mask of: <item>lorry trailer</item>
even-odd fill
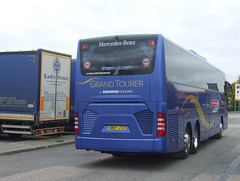
[[[11,135],[9,136],[34,135],[38,136],[62,133],[64,132],[65,125],[69,122],[70,102],[71,60],[71,55],[66,54],[42,49],[31,51],[0,52],[0,134],[3,133]]]

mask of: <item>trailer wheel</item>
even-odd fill
[[[19,138],[23,136],[22,134],[7,134],[12,138]]]

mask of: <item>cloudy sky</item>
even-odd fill
[[[38,1],[30,0],[9,0],[1,2],[0,10],[0,51],[4,51],[29,50],[41,48],[57,51],[69,54],[76,59],[78,39],[109,35],[126,34],[151,34],[160,33],[171,40],[185,48],[193,50],[207,59],[209,62],[225,72],[227,78],[231,83],[236,81],[240,73],[240,0],[138,0],[42,0]]]

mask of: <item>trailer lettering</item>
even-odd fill
[[[56,79],[56,76],[54,74],[48,75],[49,74],[44,74],[44,79]]]
[[[54,79],[55,80],[56,79],[56,75],[52,74],[51,75],[45,74],[44,75],[44,79]],[[58,75],[57,77],[57,81],[58,80],[68,81],[69,79],[69,77],[67,76],[62,76]]]

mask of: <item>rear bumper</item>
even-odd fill
[[[165,153],[166,151],[166,141],[165,137],[160,138],[156,139],[120,139],[102,138],[82,137],[76,135],[75,138],[75,145],[77,149],[82,149],[100,151],[112,152],[116,151],[117,152],[152,152]]]

